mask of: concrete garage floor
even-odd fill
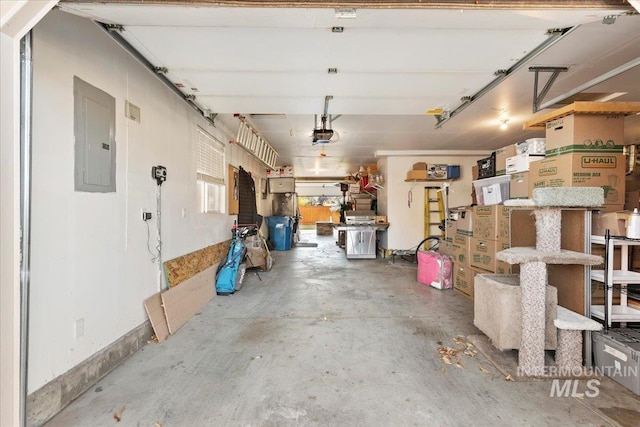
[[[315,426],[437,426],[640,425],[640,398],[604,377],[598,398],[550,397],[551,381],[509,382],[479,353],[476,357],[461,356],[462,369],[443,363],[437,349],[442,345],[457,347],[454,337],[480,333],[472,324],[473,303],[452,290],[441,291],[416,283],[416,265],[402,260],[346,260],[344,252],[335,245],[335,237],[318,238],[319,248],[299,247],[286,252],[274,252],[275,263],[271,272],[261,272],[262,282],[250,271],[241,290],[230,297],[217,297],[166,342],[148,344],[49,422],[47,426]],[[303,240],[310,240],[309,232],[303,232]],[[586,382],[580,382],[580,391],[586,390]]]

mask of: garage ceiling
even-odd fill
[[[605,2],[607,7],[592,7],[594,2],[559,2],[568,8],[538,6],[542,2],[514,8],[527,2],[509,2],[510,8],[432,8],[407,2],[374,8],[359,3],[356,9],[321,7],[252,7],[260,2],[135,2],[60,2],[60,9],[106,24],[122,25],[120,36],[156,67],[167,67],[166,77],[204,111],[216,114],[215,123],[233,133],[239,128],[235,113],[245,116],[280,155],[278,165],[294,165],[296,176],[335,177],[357,171],[360,165],[375,163],[377,154],[440,153],[476,155],[526,138],[542,136],[539,132],[522,130],[522,124],[532,117],[534,74],[528,70],[532,66],[568,67],[568,71],[560,74],[544,100],[552,100],[625,64],[631,69],[582,91],[584,99],[600,99],[606,96],[619,101],[640,101],[640,16],[624,2]],[[334,143],[312,145],[311,133],[315,125],[314,115],[322,115],[326,96],[331,95],[327,112],[333,117]],[[626,143],[640,143],[640,115],[626,118]],[[435,117],[425,114],[431,108],[451,112],[451,117],[438,125]],[[539,90],[551,74],[541,73]],[[498,126],[508,119],[506,131]]]

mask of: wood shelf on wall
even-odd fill
[[[543,113],[524,123],[523,130],[535,130],[544,129],[548,121],[555,120],[573,114],[628,115],[635,114],[640,112],[640,102],[595,102],[579,101],[550,112]]]
[[[451,182],[455,179],[405,179],[405,182]]]

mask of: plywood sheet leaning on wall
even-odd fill
[[[160,291],[144,301],[145,309],[149,318],[158,342],[161,342],[168,338],[169,332],[167,321],[165,315],[164,309],[162,305],[162,299]]]
[[[215,277],[217,266],[214,265],[188,279],[177,286],[166,291],[161,294],[162,304],[166,318],[169,333],[173,334],[204,306],[214,296]]]
[[[166,276],[168,281],[169,287],[173,287],[184,282],[195,275],[216,264],[226,257],[230,243],[230,239],[176,258],[175,258],[164,263]]]

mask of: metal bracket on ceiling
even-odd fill
[[[436,126],[440,125],[443,122],[449,119],[450,115],[450,111],[448,110],[443,110],[441,114],[438,114],[434,115],[437,121]]]
[[[109,31],[116,31],[120,33],[121,33],[124,31],[124,27],[123,25],[115,24],[105,24],[106,29]]]
[[[168,72],[168,68],[166,67],[162,67],[158,66],[153,68],[154,72],[160,74],[167,74]]]
[[[534,82],[533,107],[533,114],[540,110],[540,105],[560,73],[568,71],[568,67],[539,66],[538,66],[529,67],[529,71],[535,73]],[[539,73],[543,72],[551,73],[551,75],[540,92],[538,92],[538,87]]]

